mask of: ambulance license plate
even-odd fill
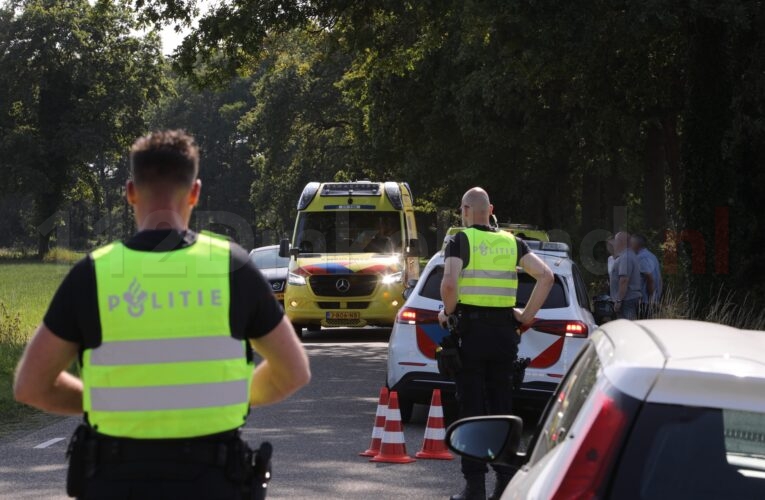
[[[326,313],[326,320],[356,320],[360,319],[360,312],[340,311],[332,311]]]

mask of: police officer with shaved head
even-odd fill
[[[476,186],[464,194],[460,208],[464,230],[456,234],[446,247],[444,276],[441,286],[441,295],[444,305],[438,320],[445,326],[448,316],[456,315],[458,322],[459,347],[461,367],[456,374],[457,394],[461,418],[485,415],[510,413],[513,366],[517,356],[520,332],[533,321],[553,285],[553,274],[547,265],[529,250],[525,242],[504,231],[499,231],[489,226],[493,209],[486,191]],[[462,492],[451,497],[452,500],[486,499],[485,477],[487,470],[486,465],[463,457],[461,467],[467,484]],[[525,308],[515,308],[518,285],[517,266],[536,279],[536,284]],[[497,475],[494,491],[490,498],[499,499],[515,471],[508,466],[493,466]]]
[[[130,178],[126,186],[127,202],[133,207],[138,233],[125,241],[116,241],[95,250],[71,269],[56,293],[42,322],[24,352],[16,373],[13,391],[17,400],[42,410],[63,415],[85,415],[70,444],[67,493],[80,498],[205,498],[228,499],[250,498],[258,484],[252,451],[240,437],[239,428],[245,423],[250,407],[279,402],[310,381],[307,356],[266,281],[241,247],[216,234],[190,231],[188,222],[200,195],[199,154],[194,139],[182,131],[160,131],[138,139],[130,151]],[[66,370],[75,359],[79,362],[81,379]],[[264,359],[254,368],[253,350]]]

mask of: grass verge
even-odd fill
[[[26,343],[36,327],[41,321],[54,292],[70,267],[68,265],[11,260],[2,260],[0,264],[0,437],[17,428],[19,423],[39,414],[37,411],[15,402],[12,393],[13,372]]]
[[[668,290],[662,298],[657,318],[668,319],[692,319],[723,324],[737,328],[753,330],[765,330],[765,309],[754,303],[749,294],[727,290],[720,288],[717,293],[714,301],[704,304],[693,295],[687,292],[678,293]]]
[[[4,304],[0,301],[0,437],[16,423],[34,413],[33,409],[18,404],[13,400],[12,391],[13,371],[27,341],[27,336],[22,332],[20,316],[17,312],[12,314]]]

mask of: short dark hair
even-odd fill
[[[190,186],[196,179],[199,172],[199,151],[193,137],[182,130],[164,130],[153,132],[135,141],[130,151],[130,171],[131,177],[136,184],[149,184],[159,182],[168,182],[179,185]]]
[[[637,241],[639,245],[643,248],[647,247],[647,240],[645,236],[641,234],[633,234],[632,237],[633,238]]]

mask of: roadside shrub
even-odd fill
[[[742,329],[765,330],[765,310],[752,299],[750,295],[727,290],[722,287],[718,290],[714,300],[706,304],[702,303],[696,296],[687,292],[675,293],[672,289],[668,289],[662,298],[656,318],[669,319],[692,319],[723,324]]]
[[[58,247],[54,247],[43,257],[43,262],[52,263],[73,264],[83,258],[85,254],[82,252],[76,252],[66,248]]]
[[[4,247],[0,249],[0,260],[12,261],[15,260],[24,260],[31,259],[35,253],[26,248],[8,248]]]
[[[14,314],[10,312],[4,303],[0,302],[0,343],[5,347],[13,347],[24,346],[27,339],[23,332],[21,325],[21,318],[19,313]]]

